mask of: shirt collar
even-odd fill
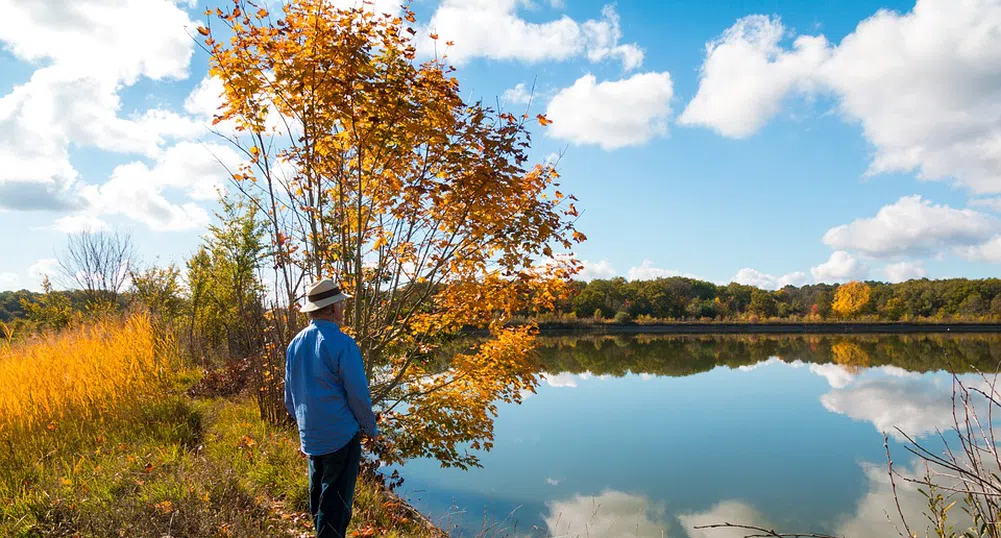
[[[317,327],[331,327],[334,329],[339,331],[339,327],[337,323],[331,321],[319,319],[311,319],[310,322],[313,325]]]

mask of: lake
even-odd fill
[[[468,470],[442,469],[434,461],[414,460],[400,470],[407,481],[399,490],[413,505],[455,536],[579,537],[732,537],[747,534],[726,530],[693,530],[695,525],[728,521],[759,525],[784,531],[823,532],[851,537],[898,536],[886,514],[897,520],[886,464],[882,432],[886,431],[897,471],[919,477],[925,468],[904,449],[904,437],[892,429],[897,426],[923,443],[942,449],[937,432],[952,427],[953,368],[965,382],[977,382],[977,370],[994,372],[1001,358],[1001,335],[921,335],[809,336],[665,336],[546,338],[539,355],[547,371],[537,391],[519,405],[501,405],[495,427],[495,449],[482,455],[482,468]],[[917,528],[924,529],[922,513],[928,501],[914,486],[898,483],[902,507]]]

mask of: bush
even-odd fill
[[[615,314],[614,319],[615,323],[623,324],[626,323],[630,323],[632,320],[632,316],[628,312],[620,311]]]

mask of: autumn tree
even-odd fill
[[[193,351],[202,353],[215,352],[230,358],[242,358],[259,352],[262,344],[261,333],[263,314],[261,300],[265,288],[258,273],[262,258],[265,254],[264,224],[258,217],[259,211],[256,206],[225,198],[220,199],[221,210],[217,215],[219,224],[211,225],[200,249],[188,260],[189,320],[189,339]]]
[[[419,62],[411,36],[416,34],[414,14],[404,8],[399,15],[374,13],[366,7],[342,11],[326,0],[292,0],[273,13],[253,2],[237,0],[231,8],[209,10],[209,25],[199,30],[211,55],[211,74],[224,84],[223,103],[215,120],[219,133],[246,155],[247,163],[232,171],[234,184],[247,203],[261,209],[271,250],[266,265],[274,269],[272,373],[280,373],[285,340],[300,323],[294,311],[308,282],[333,275],[353,296],[347,322],[362,351],[386,443],[382,455],[392,461],[421,456],[435,457],[445,465],[476,465],[477,457],[463,448],[488,449],[492,446],[492,421],[499,401],[516,402],[537,384],[532,326],[510,327],[506,323],[516,311],[531,313],[550,308],[560,298],[577,264],[552,252],[584,239],[571,225],[577,214],[572,197],[559,192],[554,166],[529,164],[530,123],[548,124],[546,117],[516,116],[464,98],[445,56]],[[488,328],[491,337],[446,353],[446,349],[469,327]]]
[[[871,289],[869,285],[863,282],[856,281],[852,281],[837,288],[832,306],[832,311],[843,318],[851,318],[857,316],[868,305],[871,294]]]

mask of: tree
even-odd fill
[[[69,326],[74,319],[75,313],[70,299],[66,294],[54,291],[48,276],[43,276],[42,286],[44,293],[36,302],[21,298],[21,305],[28,319],[39,326],[54,330],[59,330]]]
[[[58,258],[59,270],[68,285],[84,290],[89,304],[115,305],[125,284],[136,255],[130,235],[103,231],[84,231],[69,236],[67,247],[62,255]]]
[[[291,0],[275,15],[239,0],[230,8],[211,11],[227,37],[218,41],[209,26],[199,29],[211,54],[211,74],[221,80],[225,90],[216,123],[233,128],[227,137],[250,161],[233,172],[234,185],[249,205],[259,208],[267,224],[268,264],[276,272],[270,377],[281,379],[284,341],[300,323],[293,310],[309,280],[334,275],[354,297],[349,308],[349,327],[361,348],[376,405],[381,408],[386,441],[382,456],[393,461],[420,456],[435,457],[445,465],[468,466],[478,461],[472,450],[492,447],[492,419],[499,401],[516,402],[537,383],[532,326],[513,328],[504,324],[517,310],[532,314],[549,309],[562,296],[577,265],[571,258],[554,256],[553,247],[568,249],[585,237],[573,228],[574,198],[559,191],[554,166],[528,164],[529,119],[464,100],[452,70],[442,57],[418,64],[412,41],[414,15],[406,9],[402,18],[362,9],[340,10],[327,0]],[[468,327],[488,328],[491,337],[443,361],[441,351]],[[540,114],[538,124],[550,123]]]
[[[259,352],[262,345],[263,309],[260,301],[265,289],[258,275],[261,258],[264,254],[264,228],[256,207],[223,197],[220,201],[222,211],[216,214],[219,224],[210,226],[202,247],[187,261],[190,310],[189,339],[195,351],[221,353],[227,358],[244,357]]]
[[[168,322],[178,319],[182,315],[184,308],[184,302],[180,269],[172,264],[164,268],[152,267],[142,271],[130,273],[134,299],[153,313],[158,315]]]
[[[777,305],[774,295],[766,291],[755,289],[752,293],[750,303],[748,307],[748,312],[764,318],[774,317],[777,312]]]
[[[844,318],[851,318],[857,316],[869,303],[871,292],[870,286],[863,282],[853,281],[838,287],[832,305],[832,310],[838,315]]]

